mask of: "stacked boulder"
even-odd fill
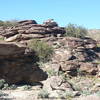
[[[65,33],[65,29],[61,27],[59,27],[57,23],[52,20],[45,21],[43,24],[36,24],[38,23],[34,20],[25,20],[23,21],[19,21],[17,25],[13,27],[3,28],[5,27],[0,27],[0,35],[2,35],[4,37],[5,41],[10,42],[14,41],[18,41],[29,40],[33,38],[39,38],[54,35],[52,36],[57,36],[58,34],[63,35]]]

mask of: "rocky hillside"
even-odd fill
[[[6,82],[0,80],[0,87],[2,90],[2,94],[9,94],[7,95],[1,95],[0,98],[11,98],[11,100],[25,100],[42,99],[46,98],[51,99],[58,99],[79,100],[92,100],[90,97],[94,98],[93,100],[99,100],[100,96],[100,45],[97,41],[90,38],[85,38],[83,39],[71,37],[63,37],[63,36],[65,32],[64,28],[60,27],[59,27],[57,23],[51,20],[47,20],[42,24],[37,24],[37,22],[33,20],[26,20],[24,21],[20,21],[17,26],[4,28],[6,27],[0,27],[0,38],[1,36],[0,45],[0,79],[4,79]],[[53,48],[53,52],[52,57],[48,62],[39,62],[39,59],[35,51],[28,47],[28,43],[32,40],[30,39],[37,39],[46,43]],[[12,91],[12,88],[9,88],[13,85],[16,85],[16,89]],[[25,86],[22,85],[23,83]],[[22,86],[20,87],[21,84]],[[28,91],[25,90],[27,89]],[[83,98],[86,97],[85,99]]]

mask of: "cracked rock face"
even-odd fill
[[[97,42],[94,40],[90,38],[86,38],[82,39],[71,37],[67,37],[59,38],[58,36],[58,38],[54,40],[52,39],[53,40],[48,40],[49,44],[53,46],[54,46],[54,54],[52,58],[52,63],[51,65],[49,64],[51,67],[53,64],[57,64],[58,67],[55,67],[55,69],[60,69],[57,71],[60,72],[58,71],[60,70],[67,73],[68,74],[72,76],[77,76],[78,74],[85,75],[97,75],[97,73],[99,77],[99,72],[100,72],[99,70],[98,63],[94,62],[97,60],[98,62],[100,58],[100,48],[98,47],[97,46]]]
[[[0,44],[0,76],[1,80],[2,78],[6,80],[9,84],[21,82],[21,81],[26,82],[32,83],[33,82],[38,82],[46,79],[47,78],[47,74],[35,64],[38,59],[38,58],[33,51],[32,53],[31,50],[30,51],[27,47],[14,43],[9,43],[3,42],[1,43]]]

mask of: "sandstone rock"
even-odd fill
[[[2,32],[2,36],[6,37],[7,38],[8,38],[17,34],[19,33],[16,31],[11,31],[7,32],[5,31],[4,35]]]
[[[17,22],[22,25],[35,24],[36,24],[38,23],[34,20],[25,20]]]
[[[21,34],[16,34],[18,35],[15,35],[4,40],[7,42],[13,42],[17,40],[17,41],[21,39]]]
[[[66,50],[68,49],[57,49],[59,50],[55,50],[54,57],[54,59],[56,62],[65,61],[69,60],[72,56],[71,52],[72,53],[73,52]]]
[[[71,38],[66,38],[66,45],[71,48],[74,49],[78,47],[85,45],[84,44],[83,40],[78,38],[70,37]]]
[[[29,81],[29,83],[41,81],[46,79],[47,78],[47,74],[41,69],[35,64],[37,60],[37,57],[34,52],[30,51],[27,47],[17,44],[13,43],[6,43],[2,42],[1,44],[0,42],[0,77],[1,79],[5,79],[9,84],[15,83],[26,82],[28,83]]]
[[[98,69],[97,77],[100,77],[100,65],[99,63],[97,67]]]
[[[77,70],[79,67],[80,66],[77,61],[66,61],[65,63],[61,63],[61,67],[63,71],[66,71]]]
[[[23,55],[25,52],[26,47],[20,44],[14,43],[0,42],[0,57],[1,59],[4,58],[12,56],[14,57],[15,55],[18,56],[16,55],[20,56],[24,56]]]
[[[49,26],[50,27],[54,27],[59,25],[52,19],[49,19],[45,21],[44,20],[43,24]]]
[[[43,89],[47,89],[49,92],[50,93],[50,97],[55,99],[56,98],[59,96],[59,93],[68,91],[73,92],[74,89],[71,84],[66,81],[63,80],[61,76],[53,76],[44,81],[42,81],[43,85]],[[54,92],[55,96],[53,94]]]
[[[53,91],[54,90],[60,90],[67,91],[68,90],[73,91],[72,85],[69,83],[65,81],[59,76],[54,76],[51,78],[50,85]]]
[[[79,68],[80,72],[83,72],[85,74],[96,75],[98,71],[97,66],[97,64],[91,63],[81,63],[80,70]]]
[[[23,34],[21,35],[28,34],[29,36],[29,37],[34,34],[36,34],[38,37],[39,38],[41,37],[38,35],[42,35],[42,37],[45,37],[45,35],[48,35],[48,37],[53,36],[57,36],[57,34],[62,35],[65,33],[65,29],[63,27],[59,27],[56,23],[57,22],[50,22],[47,24],[48,23],[42,24],[37,24],[36,21],[32,20],[23,20],[25,21],[21,21],[17,22],[20,23],[16,26],[12,27],[8,27],[4,29],[2,27],[0,30],[0,34],[4,37],[9,40],[8,38],[11,38],[15,36],[16,37],[15,35]],[[23,38],[19,37],[21,38],[17,40],[20,41],[18,40],[23,41]],[[34,37],[30,38],[28,38],[29,40],[33,38],[36,38]]]
[[[96,41],[90,38],[85,38],[84,41],[85,46],[84,44],[85,48],[91,49],[95,48],[97,43],[96,42]]]

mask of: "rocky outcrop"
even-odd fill
[[[0,79],[6,79],[5,80],[2,84],[2,80],[0,81],[0,85],[1,89],[9,89],[11,88],[6,86],[10,86],[14,83],[16,83],[16,85],[25,83],[29,83],[27,86],[21,88],[28,88],[32,90],[33,88],[32,94],[33,92],[32,97],[36,96],[39,100],[38,96],[41,95],[41,97],[45,98],[45,96],[50,98],[48,99],[57,99],[59,98],[64,99],[80,97],[79,100],[86,94],[86,96],[88,92],[90,94],[99,93],[100,89],[100,45],[99,47],[100,42],[87,37],[82,39],[78,38],[70,37],[53,37],[59,35],[57,34],[63,35],[65,31],[64,28],[59,27],[57,23],[51,19],[46,21],[42,24],[37,24],[37,22],[33,20],[26,20],[18,22],[18,25],[13,27],[0,27],[0,39],[1,37],[0,44]],[[47,43],[54,48],[54,51],[52,57],[50,61],[46,63],[39,63],[38,66],[36,62],[39,60],[39,59],[34,51],[33,51],[27,47],[27,44],[31,41],[27,41],[35,38],[40,40],[38,41],[43,41]],[[88,99],[92,97],[87,97],[83,100]],[[31,82],[33,86],[28,86]],[[3,37],[5,41],[9,41],[7,42],[2,41]],[[18,94],[16,95],[18,95],[22,93],[22,92]],[[29,95],[28,99],[29,99],[30,95]],[[13,90],[12,95],[14,92]],[[13,94],[12,97],[14,97]],[[53,36],[50,35],[55,35]],[[41,83],[39,82],[42,81]],[[35,82],[34,84],[32,83]]]
[[[28,83],[37,82],[44,80],[47,78],[47,74],[41,69],[36,65],[36,60],[37,62],[38,58],[35,54],[35,52],[33,52],[26,47],[22,45],[14,43],[10,43],[2,42],[0,44],[0,79],[5,79],[9,84],[13,83],[26,82]]]
[[[4,28],[5,27],[0,27],[0,35],[2,35],[4,37],[5,41],[10,42],[16,41],[20,41],[27,40],[35,38],[39,38],[43,37],[41,38],[52,35],[54,36],[57,36],[58,34],[63,35],[65,33],[65,29],[61,27],[59,27],[57,23],[53,21],[46,21],[42,24],[36,24],[38,23],[34,20],[26,20],[18,22],[18,25],[17,26]]]
[[[81,75],[97,75],[99,71],[98,67],[98,63],[94,62],[97,61],[100,59],[100,48],[99,48],[97,46],[97,45],[96,41],[90,38],[86,38],[82,39],[70,37],[71,38],[67,37],[63,37],[63,38],[50,39],[46,40],[51,46],[52,44],[54,48],[55,48],[53,57],[52,58],[52,62],[51,66],[54,65],[55,65],[57,66],[52,68],[55,68],[57,71],[58,69],[63,71],[73,76],[80,74]],[[99,49],[97,51],[97,49],[97,47]],[[56,68],[57,67],[59,68]]]

